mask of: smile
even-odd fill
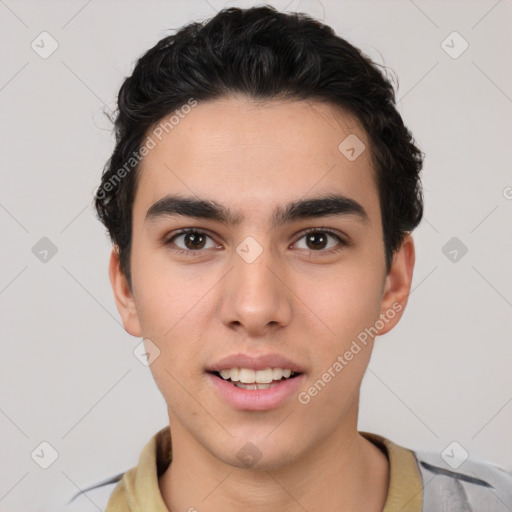
[[[264,411],[274,409],[282,405],[297,394],[305,375],[301,373],[296,373],[289,369],[277,368],[269,368],[261,370],[256,370],[249,368],[240,368],[236,367],[219,371],[208,372],[211,383],[218,397],[234,409],[249,411]]]
[[[274,387],[283,380],[295,377],[297,373],[289,369],[279,368],[269,368],[261,370],[256,370],[248,368],[235,368],[226,369],[214,373],[219,376],[224,380],[230,382],[235,386],[242,389],[253,390],[257,389],[262,390]]]

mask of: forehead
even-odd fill
[[[146,134],[155,140],[156,144],[143,159],[141,163],[134,207],[134,217],[145,214],[150,206],[168,193],[178,193],[216,200],[239,211],[248,209],[266,215],[270,204],[277,206],[305,196],[332,193],[339,193],[365,204],[365,209],[370,213],[379,204],[370,152],[370,141],[355,117],[328,104],[312,101],[271,101],[259,102],[243,97],[231,97],[199,103],[165,131],[155,138],[154,128],[166,126],[159,122]]]

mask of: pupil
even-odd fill
[[[313,233],[308,236],[308,243],[311,243],[313,246],[313,248],[321,248],[325,247],[326,237],[324,234],[320,233]],[[317,239],[317,238],[321,239],[320,243],[315,243],[315,239]]]
[[[187,233],[185,239],[185,243],[188,249],[195,249],[202,248],[204,245],[204,238],[205,238],[202,234],[196,233]],[[197,243],[201,238],[202,240],[202,244]]]

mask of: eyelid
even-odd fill
[[[163,246],[171,245],[174,239],[178,238],[180,236],[185,235],[189,233],[194,233],[204,235],[211,239],[216,245],[220,245],[216,241],[214,236],[207,230],[202,228],[183,228],[166,235],[163,239]],[[199,255],[203,254],[207,251],[203,249],[199,250],[193,250],[183,249],[179,247],[173,247],[172,250],[178,253],[184,253],[188,255]]]
[[[164,244],[170,243],[173,239],[181,235],[187,234],[192,232],[193,233],[203,234],[213,239],[214,239],[214,235],[207,230],[203,228],[198,228],[190,227],[188,228],[182,228],[177,230],[173,230],[172,232],[165,235],[163,239]]]
[[[338,238],[341,243],[348,246],[350,243],[347,236],[343,233],[337,230],[331,228],[325,227],[312,227],[310,228],[306,228],[297,234],[297,241],[303,237],[308,234],[317,232],[326,233]],[[322,252],[321,250],[317,252]]]

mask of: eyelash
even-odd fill
[[[326,233],[338,240],[340,247],[334,248],[327,250],[309,250],[310,253],[329,254],[333,254],[341,251],[344,247],[349,246],[349,243],[345,240],[336,232],[328,228],[312,228],[300,233],[296,243],[307,235],[314,233]],[[164,242],[164,245],[172,245],[174,240],[180,236],[192,233],[197,234],[204,235],[212,239],[212,237],[207,232],[200,229],[192,228],[185,228],[180,230]],[[199,249],[197,250],[188,250],[177,247],[172,247],[172,251],[179,254],[184,254],[187,256],[195,257],[202,256],[206,250]]]

